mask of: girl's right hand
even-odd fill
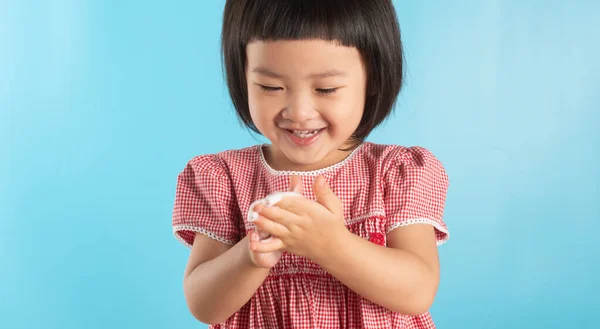
[[[263,268],[271,268],[277,264],[281,257],[283,252],[279,251],[264,253],[256,252],[251,250],[249,246],[248,249],[250,254],[250,258],[253,264],[258,267]],[[248,245],[252,242],[257,242],[261,240],[259,234],[255,229],[249,233],[249,241]],[[270,237],[270,239],[278,239],[275,237]]]
[[[250,257],[254,265],[261,268],[270,268],[276,265],[280,259],[282,255],[283,251],[278,251],[266,253],[263,253],[252,251],[249,246],[251,242],[257,242],[265,239],[265,236],[261,236],[261,234],[258,230],[254,230],[249,233],[248,249],[250,253]],[[302,194],[303,190],[301,177],[297,176],[291,176],[290,181],[290,186],[289,191],[296,192]],[[267,239],[278,239],[276,236],[272,236]]]

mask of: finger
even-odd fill
[[[301,177],[296,175],[292,175],[291,177],[290,175],[290,186],[289,190],[296,193],[303,194],[303,188],[302,181]]]
[[[314,190],[317,202],[322,205],[326,208],[332,213],[337,215],[341,215],[342,211],[342,206],[341,202],[338,197],[334,194],[325,178],[322,176],[318,176],[314,182]]]
[[[276,204],[277,208],[284,210],[297,216],[303,216],[309,214],[318,214],[328,210],[326,209],[320,204],[312,200],[302,197],[286,196]]]
[[[259,241],[264,240],[270,237],[271,235],[269,233],[261,231],[262,230],[257,230],[257,237],[258,237],[256,241]]]
[[[272,239],[261,241],[254,241],[250,243],[250,249],[254,252],[261,253],[265,253],[278,251],[283,250],[285,246],[282,240],[278,238],[273,237]]]
[[[289,230],[285,226],[281,224],[268,219],[262,216],[259,216],[259,219],[254,222],[255,226],[263,232],[278,237],[282,237],[288,234]]]
[[[266,206],[259,205],[255,209],[259,215],[265,218],[280,224],[286,226],[290,225],[297,217],[297,215],[289,211],[278,206],[264,207]]]
[[[251,232],[250,230],[249,238],[251,242],[254,241],[259,241],[259,237],[257,232],[255,231],[257,230],[252,230]]]

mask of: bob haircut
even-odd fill
[[[364,141],[371,132],[391,114],[403,83],[403,74],[404,60],[400,30],[392,0],[227,0],[224,9],[221,43],[221,51],[229,93],[238,116],[244,125],[256,133],[261,134],[252,121],[249,110],[246,74],[246,46],[253,41],[300,40],[320,39],[337,42],[344,46],[357,48],[367,72],[366,96],[364,112],[360,123],[350,139],[356,146]]]

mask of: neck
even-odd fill
[[[290,161],[283,153],[278,150],[276,150],[270,145],[263,149],[263,153],[266,161],[271,168],[278,171],[294,171],[305,172],[319,170],[332,166],[345,160],[359,145],[344,145],[338,150],[333,151],[320,161],[313,164],[301,164]]]

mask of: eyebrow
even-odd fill
[[[312,74],[311,73],[308,77],[315,79],[321,79],[329,77],[340,76],[344,76],[348,75],[345,72],[333,69],[334,70],[329,70],[324,72]],[[263,67],[258,67],[254,69],[253,68],[252,72],[269,77],[281,79],[286,77],[285,75],[281,75]]]

